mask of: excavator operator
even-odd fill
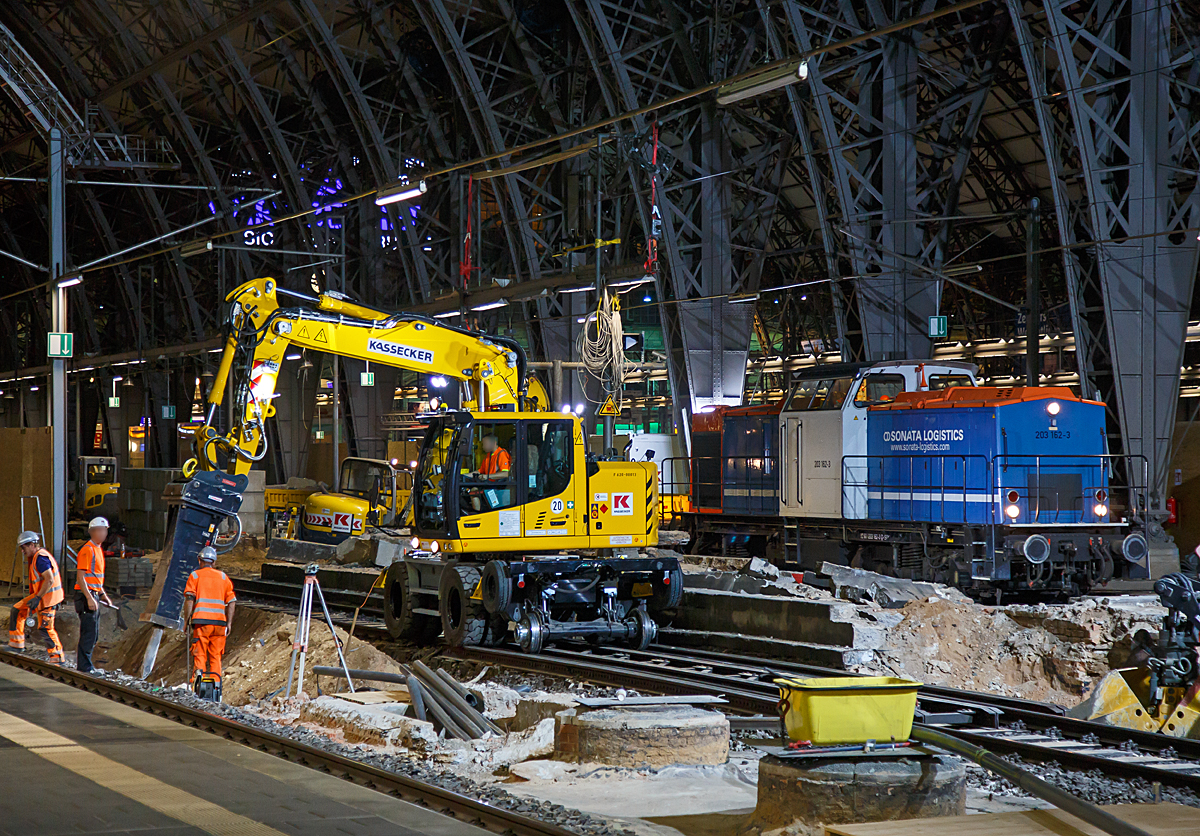
[[[478,470],[469,474],[469,479],[473,482],[487,482],[498,481],[507,482],[511,468],[511,456],[507,450],[500,446],[498,437],[494,434],[485,434],[481,440],[483,459]],[[471,503],[474,510],[478,512],[482,510],[483,492],[475,489],[472,493]],[[499,505],[508,505],[506,490],[505,495],[500,501]]]

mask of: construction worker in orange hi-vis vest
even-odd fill
[[[9,621],[9,647],[23,650],[25,645],[25,621],[32,613],[36,619],[37,633],[43,640],[51,662],[58,664],[63,662],[63,649],[54,625],[57,608],[64,598],[61,577],[57,562],[49,551],[41,547],[40,535],[32,531],[24,531],[19,535],[17,543],[22,556],[29,566],[29,594],[11,607]]]
[[[103,545],[108,536],[109,523],[105,517],[96,517],[89,522],[89,541],[79,550],[77,561],[74,605],[80,620],[80,630],[77,648],[77,670],[88,674],[93,670],[92,653],[97,642],[101,599],[111,607],[112,602],[104,588],[105,556]]]
[[[184,620],[186,629],[190,631],[193,670],[193,688],[198,695],[214,701],[220,701],[222,670],[222,658],[233,618],[236,600],[231,581],[225,574],[214,567],[218,555],[212,547],[204,547],[199,554],[200,567],[191,573],[185,587]]]

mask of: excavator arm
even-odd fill
[[[195,457],[184,466],[188,478],[197,470],[221,470],[231,475],[245,473],[266,454],[265,421],[275,413],[272,401],[287,349],[296,346],[393,367],[465,381],[475,394],[470,405],[482,409],[544,410],[549,407],[544,387],[529,378],[524,352],[516,341],[459,328],[417,314],[383,312],[358,304],[333,291],[314,296],[281,289],[273,278],[259,278],[239,286],[225,298],[230,305],[227,337],[221,363],[209,396],[206,419],[194,436]],[[233,426],[224,436],[213,427],[217,411],[228,390],[235,409]]]

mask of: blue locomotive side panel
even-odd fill
[[[776,460],[779,434],[778,414],[726,415],[723,428],[722,507],[723,513],[763,515],[777,515],[779,511],[779,464]]]
[[[906,521],[1013,525],[1056,525],[1107,522],[1107,481],[1103,406],[1087,402],[1064,398],[1031,400],[1004,400],[961,407],[905,408],[902,404],[871,411],[868,420],[868,517],[875,519]]]
[[[868,444],[867,479],[868,519],[973,523],[991,522],[995,495],[990,478],[990,462],[995,454],[995,413],[991,408],[889,410],[871,411],[868,418]]]

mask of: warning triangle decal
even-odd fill
[[[609,395],[599,410],[597,415],[604,416],[619,416],[619,411],[616,405],[613,397]]]
[[[321,328],[316,334],[313,341],[320,343],[326,343],[328,342],[325,329]]]
[[[303,339],[307,339],[309,336],[307,325],[302,325],[297,333],[297,338]]]

